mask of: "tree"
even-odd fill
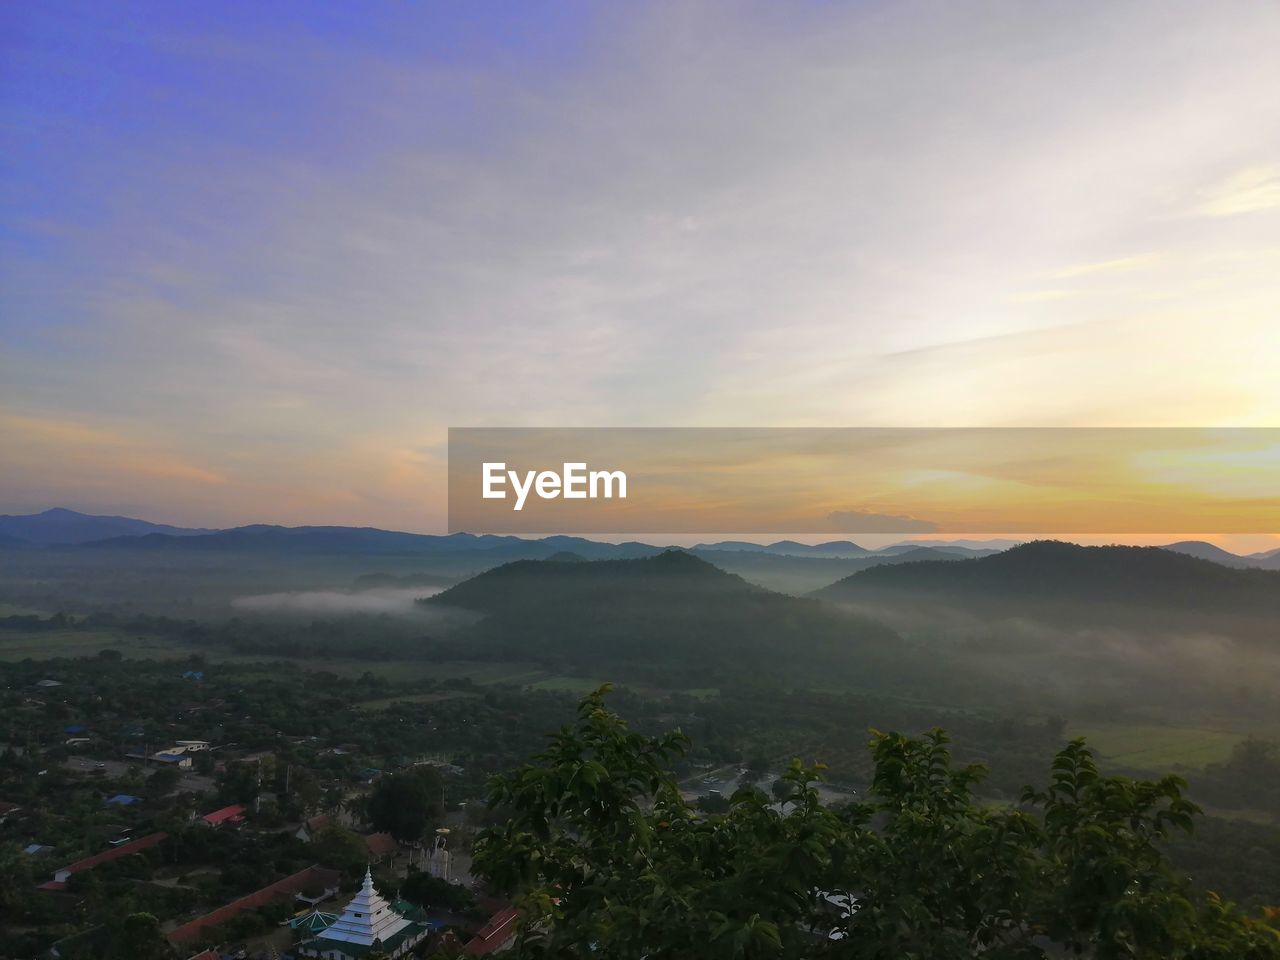
[[[158,920],[153,914],[142,912],[127,915],[111,938],[110,956],[111,960],[166,960],[173,956],[173,951],[164,936]]]
[[[506,822],[484,831],[475,845],[475,870],[516,897],[523,916],[518,948],[524,956],[855,958],[859,960],[1026,960],[1070,951],[1103,960],[1278,960],[1280,931],[1216,899],[1194,904],[1157,846],[1170,831],[1189,829],[1196,811],[1174,776],[1155,782],[1100,776],[1083,741],[1074,741],[1054,759],[1049,788],[1026,791],[1022,808],[989,808],[975,802],[972,789],[985,773],[981,766],[954,767],[941,730],[920,738],[876,732],[870,745],[876,771],[866,800],[837,812],[822,806],[814,784],[821,771],[793,762],[782,777],[790,793],[787,813],[775,811],[760,790],[739,789],[724,814],[703,814],[683,799],[670,772],[671,761],[688,746],[683,736],[641,737],[604,706],[605,687],[582,700],[575,725],[563,728],[529,765],[492,781],[490,799],[510,814]]]
[[[211,752],[207,750],[196,751],[193,755],[193,766],[196,773],[205,776],[212,774],[215,770],[216,766],[216,760]]]
[[[369,860],[368,846],[362,836],[352,831],[336,825],[330,825],[323,828],[317,833],[313,843],[316,858],[320,862],[340,871],[349,877],[361,875],[365,870]]]
[[[28,901],[32,877],[30,866],[30,858],[24,855],[20,846],[16,843],[6,841],[0,843],[0,915],[16,917]]]
[[[299,766],[289,769],[286,781],[288,789],[286,794],[283,783],[280,788],[280,795],[284,797],[290,812],[299,817],[305,817],[320,804],[324,792],[315,774],[306,768]]]
[[[731,808],[731,804],[728,798],[717,792],[699,797],[695,804],[698,810],[705,813],[727,813]]]
[[[369,820],[377,830],[388,832],[401,842],[413,842],[421,839],[443,816],[442,783],[438,773],[431,767],[422,766],[381,778],[367,800],[366,809]]]
[[[768,757],[757,752],[748,759],[743,773],[738,780],[743,783],[751,782],[758,782],[769,772],[770,762]]]
[[[434,876],[427,872],[412,870],[405,878],[400,887],[400,896],[412,903],[425,907],[444,908],[455,913],[460,913],[469,909],[474,905],[475,899],[471,892],[464,886]]]
[[[770,787],[773,798],[780,803],[786,803],[792,798],[793,790],[792,784],[787,778],[780,777],[774,781]]]
[[[176,788],[181,780],[181,773],[173,767],[161,767],[154,771],[147,779],[145,785],[145,792],[150,797],[157,798],[165,796]]]
[[[258,763],[238,761],[227,764],[218,778],[218,793],[220,801],[229,804],[235,803],[248,804],[253,803],[260,790],[260,780],[263,774]]]

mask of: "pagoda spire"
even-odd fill
[[[385,944],[390,938],[408,928],[413,928],[413,922],[399,914],[394,908],[375,888],[369,863],[359,891],[347,905],[341,916],[320,934],[319,942],[344,942],[358,944],[368,947],[379,941]]]

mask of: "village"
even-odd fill
[[[0,838],[20,852],[3,890],[5,901],[17,901],[32,952],[0,952],[0,956],[45,956],[66,960],[89,956],[236,958],[321,957],[334,960],[433,955],[482,956],[508,948],[515,933],[515,912],[471,875],[469,845],[486,815],[463,768],[434,752],[388,758],[357,737],[342,741],[261,731],[228,742],[207,736],[208,731],[226,732],[233,700],[216,695],[244,683],[240,675],[219,678],[152,665],[139,668],[160,687],[184,693],[176,715],[164,696],[132,718],[104,708],[117,688],[113,661],[96,670],[66,666],[54,677],[5,686],[8,726],[0,753],[4,787],[0,801]],[[156,734],[162,725],[176,734],[162,740]]]

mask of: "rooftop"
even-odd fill
[[[496,952],[504,947],[515,935],[518,914],[515,908],[507,908],[493,915],[489,920],[465,946],[464,951],[467,956],[485,956]]]
[[[62,880],[56,879],[39,885],[37,889],[57,891],[66,889],[66,876],[92,869],[100,864],[122,858],[149,848],[156,846],[169,836],[166,832],[158,832],[105,851],[66,866],[55,872],[55,878],[62,876]]]
[[[243,815],[246,809],[241,803],[224,807],[204,815],[200,819],[207,824],[216,825],[225,822],[239,822],[244,819]]]
[[[299,872],[284,878],[178,927],[166,935],[171,944],[178,944],[197,938],[205,927],[214,926],[224,923],[244,911],[258,908],[280,895],[295,894],[310,886],[318,884],[330,888],[336,888],[339,878],[337,872],[313,865]]]
[[[399,851],[399,843],[388,833],[372,833],[364,837],[370,856],[381,857],[393,854]]]

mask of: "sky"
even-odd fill
[[[1280,82],[1280,6],[1259,2],[829,3],[50,3],[5,5],[0,26],[0,513],[60,506],[193,525],[336,523],[436,532],[444,530],[448,426],[1280,426]]]

